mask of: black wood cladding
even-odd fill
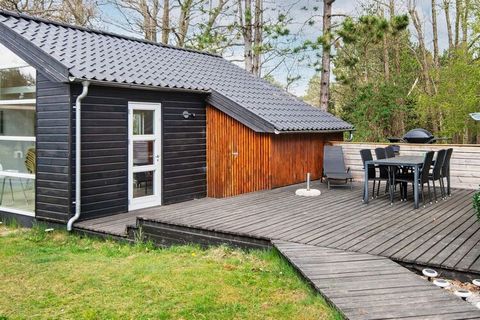
[[[71,214],[71,171],[70,132],[71,106],[70,85],[50,81],[40,73],[37,73],[36,137],[37,166],[36,171],[36,217],[58,222],[66,222]]]
[[[128,211],[128,102],[145,102],[162,103],[162,204],[169,204],[199,198],[206,196],[206,119],[204,95],[190,93],[143,90],[97,86],[90,86],[88,95],[82,103],[82,219],[98,217]],[[71,177],[72,185],[71,196],[74,197],[75,167],[75,114],[72,112]],[[81,91],[81,86],[73,85],[71,99],[73,102]],[[182,114],[185,110],[196,114],[194,118],[184,119]]]

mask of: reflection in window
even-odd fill
[[[153,121],[154,111],[150,110],[134,110],[133,113],[133,134],[136,135],[149,135],[153,134]]]
[[[133,144],[133,162],[134,166],[152,165],[153,163],[153,155],[154,141],[135,141]]]
[[[35,180],[36,162],[35,139],[35,111],[36,71],[4,46],[0,45],[0,94],[0,204],[1,210],[12,210],[18,213],[28,212],[33,213],[35,209]]]
[[[31,67],[14,67],[16,68],[0,69],[0,100],[12,100],[35,99],[35,70]]]
[[[142,172],[134,173],[133,175],[134,179],[133,184],[133,197],[135,198],[154,195],[153,194],[153,181],[154,171],[145,171],[147,172]]]
[[[0,176],[0,206],[5,212],[9,209],[19,210],[23,212],[34,212],[35,208],[35,179],[13,177],[4,175],[6,176]]]
[[[26,136],[35,137],[35,105],[15,105],[14,103],[8,104],[0,103],[0,135],[9,136]]]

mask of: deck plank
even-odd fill
[[[332,303],[339,308],[348,319],[355,320],[382,319],[397,319],[401,318],[416,319],[471,319],[480,318],[480,311],[468,303],[443,290],[436,287],[431,283],[394,262],[386,258],[365,254],[360,254],[327,248],[283,241],[272,241],[276,247],[302,274],[307,279]],[[349,270],[353,270],[357,273],[370,273],[370,275],[346,278],[342,276]],[[371,273],[377,269],[385,271],[391,269],[392,275]]]

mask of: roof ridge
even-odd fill
[[[62,22],[60,22],[44,18],[32,16],[27,14],[3,9],[0,9],[0,15],[2,15],[25,19],[68,28],[97,34],[119,38],[132,41],[154,45],[165,48],[189,52],[211,56],[224,59],[223,57],[217,54],[193,49],[174,46],[147,40],[138,38],[132,36],[128,36],[112,32],[79,26]]]

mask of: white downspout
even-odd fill
[[[75,113],[76,117],[75,126],[75,142],[76,146],[75,153],[76,156],[75,163],[75,215],[68,221],[67,226],[67,230],[70,231],[72,230],[73,223],[79,219],[81,212],[80,210],[81,206],[81,102],[83,98],[87,96],[88,92],[89,82],[84,80],[82,83],[83,89],[81,94],[77,97],[75,107]]]

